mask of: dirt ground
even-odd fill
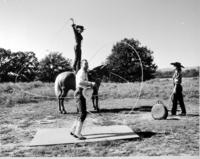
[[[199,156],[199,108],[198,103],[185,102],[188,112],[187,116],[168,117],[166,120],[154,120],[151,115],[150,111],[152,106],[157,101],[149,99],[142,99],[138,104],[138,109],[130,113],[130,111],[136,100],[129,98],[122,99],[108,99],[100,101],[101,115],[100,117],[93,109],[90,103],[88,109],[92,111],[93,115],[89,113],[84,126],[90,127],[88,126],[100,125],[104,126],[109,125],[127,125],[141,137],[135,141],[131,139],[127,140],[106,141],[94,143],[71,144],[67,144],[48,146],[42,146],[32,147],[26,146],[33,138],[38,128],[70,127],[72,122],[76,116],[76,108],[73,100],[64,103],[68,114],[59,114],[57,103],[56,101],[47,101],[36,103],[18,104],[13,107],[2,107],[0,113],[0,123],[1,127],[0,131],[1,139],[1,148],[0,157],[77,157],[90,156],[90,157],[133,156]]]

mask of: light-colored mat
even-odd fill
[[[116,125],[112,126],[102,126],[88,127],[84,127],[82,131],[82,136],[83,134],[86,138],[86,140],[80,140],[75,138],[71,135],[70,134],[70,130],[66,128],[54,128],[42,129],[38,129],[38,130],[32,141],[30,142],[29,146],[51,145],[60,144],[76,143],[87,142],[93,142],[111,140],[128,139],[132,139],[140,137],[139,136],[133,132],[131,128],[127,126],[119,125]]]

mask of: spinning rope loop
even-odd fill
[[[126,45],[130,47],[133,51],[132,53],[135,53],[137,56],[140,63],[141,71],[141,79],[139,93],[137,99],[132,108],[129,112],[128,114],[131,114],[138,103],[142,90],[143,86],[143,68],[142,61],[139,54],[135,48],[133,46],[126,42],[122,42]],[[19,91],[29,95],[40,98],[55,99],[57,99],[57,97],[53,97],[40,95],[26,91],[22,89],[18,86],[18,88],[21,90]],[[117,74],[112,72],[109,73],[112,74],[112,75],[117,77],[127,82],[127,83],[131,83],[129,81]],[[17,74],[16,78],[15,79],[16,84],[18,82],[18,78],[23,70],[26,66],[25,66],[21,68]],[[102,48],[104,48],[106,44],[104,46],[97,50],[96,54],[93,55],[90,59],[90,60],[94,58],[99,52]],[[73,97],[63,97],[66,99],[76,99]],[[64,26],[62,26],[61,29],[59,29],[59,31],[64,28]],[[103,95],[104,97],[104,94],[100,94],[102,95],[98,95],[99,97]],[[92,114],[94,113],[90,112],[88,112]],[[14,92],[17,90],[12,91]],[[57,31],[56,33],[58,33]]]
[[[134,52],[132,53],[135,53],[137,56],[140,62],[141,72],[141,79],[139,93],[136,101],[134,105],[131,110],[130,110],[128,114],[131,114],[138,103],[141,93],[143,86],[143,67],[141,59],[139,54],[133,46],[125,42],[123,43],[127,45],[132,49],[133,49]],[[26,91],[22,89],[19,87],[17,87],[21,90],[19,91],[29,95],[40,98],[55,99],[57,99],[57,97],[44,96],[29,92],[30,91]],[[109,73],[112,74],[112,75],[117,77],[127,82],[127,83],[131,83],[128,80],[115,73],[111,72]],[[21,68],[17,74],[19,75],[17,76],[16,76],[15,80],[16,84],[18,82],[18,78],[25,67],[25,66]],[[66,99],[76,99],[73,97],[63,97]],[[102,95],[98,95],[100,97],[100,96],[104,96],[104,94],[100,94]],[[94,95],[96,96],[98,96],[96,95]]]

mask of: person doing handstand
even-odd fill
[[[71,17],[72,22],[73,22],[72,26],[74,33],[75,37],[75,41],[76,43],[74,47],[75,55],[75,57],[73,67],[74,71],[77,73],[81,66],[81,55],[82,57],[81,43],[83,39],[82,35],[81,35],[84,30],[85,30],[83,26],[79,25],[77,25],[75,24],[73,19]]]

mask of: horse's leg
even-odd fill
[[[69,91],[64,88],[62,88],[61,101],[60,105],[61,103],[61,111],[64,115],[65,114],[67,113],[64,106],[64,100],[67,94],[67,91]]]
[[[61,104],[61,98],[60,97],[58,98],[59,104],[59,111],[62,115]]]
[[[92,96],[92,102],[94,110],[96,110],[95,99],[94,93]]]
[[[99,111],[99,104],[98,106],[99,101],[98,94],[96,97],[96,109],[98,113]]]
[[[59,107],[59,111],[62,115],[61,105],[61,102],[62,98],[61,100],[62,91],[62,89],[60,93],[58,96],[58,101]]]
[[[61,100],[61,104],[62,112],[63,114],[67,114],[67,113],[64,106],[64,98],[65,98],[64,96]]]

